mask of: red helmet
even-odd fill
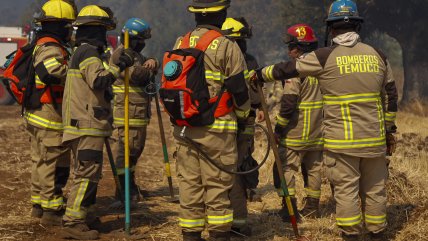
[[[304,52],[311,51],[315,50],[318,46],[318,40],[315,35],[314,31],[309,25],[305,24],[296,24],[296,25],[289,27],[284,37],[284,42],[290,46],[288,47],[297,47],[301,48]]]

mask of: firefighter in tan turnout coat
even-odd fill
[[[145,46],[145,40],[151,37],[151,33],[150,25],[141,19],[135,18],[131,18],[125,24],[123,31],[128,31],[130,35],[130,48],[134,53],[134,65],[129,68],[130,81],[129,104],[130,113],[129,114],[130,138],[129,142],[130,156],[130,173],[131,201],[138,201],[140,197],[139,187],[135,184],[135,169],[138,159],[142,153],[144,148],[146,137],[146,129],[150,119],[150,107],[151,99],[147,91],[147,86],[154,80],[155,72],[158,68],[159,64],[157,60],[152,58],[147,58],[140,53]],[[113,84],[114,101],[113,118],[114,116],[114,126],[118,129],[119,139],[119,146],[116,161],[116,166],[121,187],[121,190],[125,190],[124,158],[124,105],[125,93],[123,73],[118,80]],[[124,50],[124,46],[120,45],[113,53],[111,60],[112,63],[118,62],[121,55]],[[119,198],[118,193],[116,189],[116,198]],[[121,40],[125,39],[122,36]]]
[[[113,20],[113,12],[108,8],[94,5],[90,5],[83,8],[79,13],[74,24],[78,28],[76,34],[76,48],[73,54],[67,76],[66,86],[64,91],[63,118],[64,129],[63,142],[71,147],[74,161],[73,166],[74,176],[64,218],[64,227],[62,231],[63,238],[91,240],[98,238],[98,231],[89,229],[86,223],[87,213],[90,206],[95,204],[98,182],[101,175],[103,159],[103,146],[106,138],[110,136],[112,131],[111,122],[111,105],[112,95],[111,86],[118,76],[120,71],[133,64],[133,57],[131,53],[125,51],[116,63],[108,65],[108,60],[103,55],[106,44],[106,31],[115,28],[116,24]]]
[[[320,87],[323,96],[324,122],[324,162],[327,167],[327,176],[334,186],[336,205],[336,222],[340,229],[345,240],[359,240],[359,236],[363,233],[363,222],[373,240],[385,240],[384,231],[387,225],[386,212],[387,200],[385,186],[387,175],[386,151],[391,149],[393,134],[397,131],[394,122],[397,109],[397,91],[389,62],[381,52],[368,45],[361,42],[358,32],[364,19],[359,17],[356,4],[350,0],[339,0],[332,4],[327,22],[333,38],[331,47],[322,48],[302,56],[298,59],[266,67],[260,71],[252,78],[266,81],[272,81],[297,77],[315,76],[319,81]],[[357,204],[361,201],[363,209]]]
[[[28,102],[41,104],[36,108],[27,108],[24,116],[31,139],[31,157],[33,161],[31,179],[31,200],[33,207],[31,216],[41,218],[42,225],[50,225],[61,226],[64,203],[62,189],[65,185],[69,176],[70,152],[67,147],[62,146],[62,133],[63,129],[61,107],[63,93],[67,70],[67,62],[69,58],[69,54],[66,49],[66,45],[69,41],[71,36],[71,22],[75,20],[76,13],[72,5],[61,1],[50,1],[43,5],[41,12],[34,20],[40,23],[42,28],[37,34],[36,39],[37,43],[33,53],[35,73],[35,82],[36,88]]]
[[[319,87],[318,80],[314,77],[309,76],[305,78],[294,78],[286,80],[282,97],[280,110],[277,116],[277,123],[275,128],[275,132],[278,137],[280,142],[279,149],[281,160],[284,166],[285,176],[289,192],[296,207],[295,191],[295,176],[301,165],[304,176],[306,196],[304,209],[299,213],[304,216],[316,217],[318,213],[319,201],[321,193],[321,174],[323,142],[322,137],[322,97]],[[312,28],[305,24],[298,24],[289,28],[284,38],[284,42],[288,44],[289,56],[295,59],[306,53],[316,50],[318,46],[318,41]],[[279,195],[283,196],[277,174],[276,166],[274,166],[275,187],[279,190]],[[286,222],[289,218],[287,208],[284,205],[281,213]]]
[[[207,227],[211,240],[230,240],[230,231],[233,220],[233,213],[230,206],[229,193],[234,182],[234,175],[221,171],[202,156],[192,147],[180,137],[181,131],[188,138],[199,145],[209,157],[215,161],[225,169],[236,172],[237,156],[236,134],[238,129],[238,123],[244,123],[250,111],[250,104],[247,83],[245,77],[246,66],[243,54],[236,43],[219,34],[209,45],[205,52],[204,61],[205,69],[204,69],[210,97],[216,97],[222,88],[226,88],[229,98],[222,106],[232,104],[233,109],[222,116],[215,119],[214,123],[208,126],[184,128],[178,125],[174,125],[174,135],[177,141],[176,155],[180,197],[179,225],[181,226],[184,240],[201,240],[201,232]],[[184,45],[185,40],[192,49],[210,30],[219,32],[223,22],[225,21],[230,1],[210,0],[194,0],[192,4],[188,9],[195,14],[197,26],[191,33],[188,39],[179,38],[174,48],[178,49]]]

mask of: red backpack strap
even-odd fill
[[[54,38],[50,37],[43,37],[39,39],[38,39],[36,43],[36,45],[42,45],[44,44],[53,42],[54,43],[60,44],[59,41]]]
[[[178,48],[182,49],[189,48],[190,46],[190,42],[191,32],[189,32],[182,38],[180,47]]]
[[[60,42],[56,39],[51,37],[43,37],[39,39],[38,39],[36,43],[37,46],[39,46],[43,45],[47,43],[54,43],[58,45],[61,49],[63,56],[67,56],[68,55],[67,52]]]
[[[217,38],[223,35],[219,32],[214,30],[210,30],[207,32],[199,39],[195,48],[205,52],[206,50],[212,42],[213,41]]]

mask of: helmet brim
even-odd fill
[[[328,23],[344,20],[347,19],[351,20],[355,20],[359,21],[364,22],[364,18],[356,16],[336,16],[334,17],[328,17],[326,20],[327,24]]]
[[[203,13],[218,12],[228,8],[230,5],[231,4],[227,4],[222,6],[208,7],[201,7],[193,5],[192,6],[188,6],[188,11],[194,13]]]
[[[81,16],[80,18],[79,16],[73,24],[73,26],[77,27],[87,25],[98,25],[106,27],[107,30],[114,30],[116,27],[116,23],[114,19],[113,20],[109,18],[101,17],[85,16]]]

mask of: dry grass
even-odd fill
[[[399,128],[397,152],[391,160],[388,187],[388,217],[389,227],[387,231],[390,241],[421,241],[428,240],[428,210],[427,206],[428,198],[428,159],[427,155],[428,147],[428,118],[402,111],[398,116],[397,124]],[[0,144],[2,148],[0,152],[0,173],[3,177],[0,181],[0,240],[41,240],[46,241],[59,240],[55,231],[46,230],[39,226],[36,221],[28,217],[30,208],[29,199],[29,184],[30,161],[27,142],[23,126],[16,124],[19,116],[15,114],[6,117],[0,115]],[[178,204],[168,202],[165,196],[168,192],[163,174],[160,144],[157,139],[153,138],[147,142],[147,146],[137,171],[138,182],[142,187],[160,196],[149,198],[143,202],[141,209],[133,215],[134,230],[143,235],[144,240],[181,240],[180,230],[177,223],[177,216]],[[255,236],[244,240],[268,240],[283,241],[292,240],[292,231],[290,225],[282,223],[276,212],[281,208],[281,203],[272,186],[272,177],[271,173],[273,162],[271,154],[271,160],[260,170],[260,183],[258,191],[262,196],[262,202],[249,203],[250,218]],[[311,219],[305,220],[300,226],[301,232],[315,241],[340,240],[335,224],[334,207],[328,182],[324,179],[322,188],[321,207],[321,218],[316,220]],[[104,178],[100,184],[99,195],[100,203],[108,204],[114,192],[112,187],[113,183],[108,165],[106,164],[103,172]],[[102,221],[107,230],[112,230],[121,226],[123,215],[102,214]],[[266,146],[259,133],[255,155],[259,160]],[[156,117],[149,126],[148,136],[158,136]],[[117,236],[111,232],[103,233],[102,240],[118,240]],[[300,177],[297,183],[299,201],[303,194],[303,183]],[[168,138],[170,155],[173,151],[172,138]],[[108,211],[102,205],[99,210],[103,213]],[[233,240],[242,240],[235,237]]]

